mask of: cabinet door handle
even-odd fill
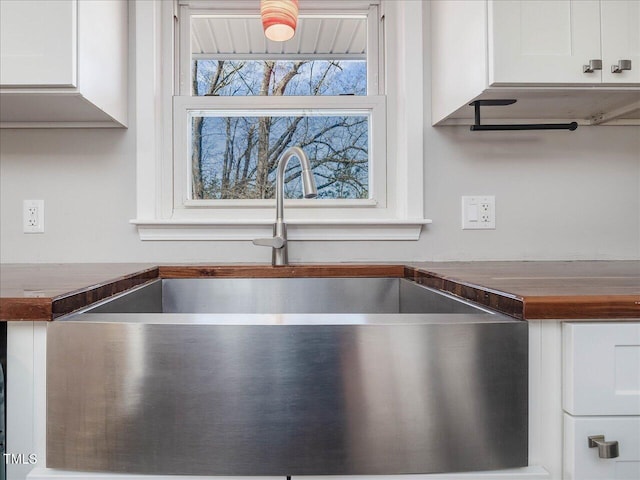
[[[605,436],[603,435],[588,436],[588,444],[589,448],[598,447],[598,454],[599,458],[615,458],[619,456],[619,446],[618,441],[605,441]]]
[[[592,73],[596,70],[602,70],[602,60],[598,59],[591,59],[587,65],[583,65],[583,73]]]
[[[631,70],[631,60],[624,59],[620,59],[622,60],[619,60],[617,65],[612,65],[611,68],[611,72],[614,73],[620,73],[625,70]]]

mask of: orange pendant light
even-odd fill
[[[261,15],[263,27],[265,35],[269,40],[282,42],[291,39],[294,35],[297,24],[298,10],[298,0],[261,0]]]

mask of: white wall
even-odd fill
[[[435,221],[427,236],[434,259],[453,259],[458,258],[481,259],[513,258],[524,259],[631,259],[640,256],[640,206],[638,184],[640,172],[640,129],[633,127],[579,127],[576,132],[516,133],[485,132],[472,134],[467,128],[427,128],[426,141],[432,146],[424,149],[435,157],[426,159],[426,214]],[[464,194],[496,194],[497,226],[495,231],[461,231],[459,196]]]
[[[289,255],[292,262],[416,260],[463,260],[640,259],[640,127],[580,127],[574,132],[470,132],[467,127],[431,127],[428,120],[424,128],[425,174],[425,215],[434,221],[416,242],[291,242]],[[141,242],[129,220],[135,217],[135,127],[128,130],[81,129],[27,130],[0,130],[1,217],[0,262],[270,262],[270,251],[244,242]],[[460,195],[485,194],[496,195],[497,229],[493,231],[461,231],[460,226]],[[23,199],[45,199],[45,234],[23,234],[21,216]],[[430,84],[425,85],[425,118],[430,119]],[[425,64],[425,79],[430,79],[429,67]]]

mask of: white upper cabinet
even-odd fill
[[[468,104],[475,100],[516,99],[516,103],[506,106],[485,107],[481,118],[508,123],[512,120],[526,120],[530,123],[576,121],[581,124],[637,124],[640,119],[640,0],[435,0],[430,3],[430,22],[433,124],[474,124],[474,110]]]
[[[490,85],[499,85],[525,83],[536,84],[632,83],[640,81],[640,3],[636,0],[521,0],[517,1],[491,1],[488,5],[490,64]],[[631,70],[620,70],[613,73],[611,67],[618,64],[621,59],[631,61]],[[596,61],[595,68],[584,69],[591,61]]]
[[[1,21],[0,40],[0,60],[2,67],[0,71],[0,86],[55,86],[76,87],[76,6],[74,0],[53,0],[48,2],[36,1],[21,1],[5,0],[0,2],[0,17]]]
[[[640,0],[601,0],[601,7],[602,57],[603,62],[602,73],[602,81],[606,83],[640,83]],[[619,65],[621,61],[631,61],[631,70],[623,70],[612,68]]]
[[[6,128],[52,127],[124,127],[127,121],[128,4],[126,0],[0,0],[0,126]]]

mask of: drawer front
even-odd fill
[[[640,476],[640,417],[574,417],[564,413],[564,467],[566,480],[637,480]],[[604,435],[607,442],[612,441],[618,441],[619,456],[615,458],[600,458],[597,447],[589,448],[588,436]]]
[[[566,412],[575,415],[640,415],[640,323],[564,323],[563,328],[563,407]]]

